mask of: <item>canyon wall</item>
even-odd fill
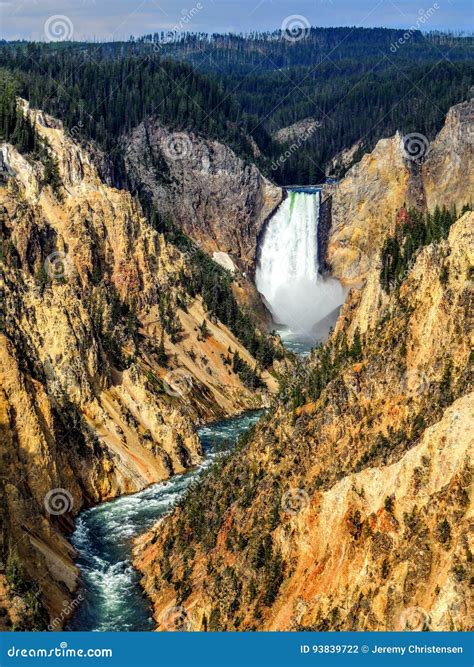
[[[422,248],[400,287],[387,293],[381,288],[378,268],[369,269],[365,288],[352,291],[331,338],[284,381],[281,394],[267,416],[220,468],[189,495],[183,507],[136,541],[135,562],[143,574],[142,585],[153,603],[156,628],[169,630],[170,609],[178,609],[176,629],[199,630],[468,630],[472,613],[468,591],[473,548],[468,525],[473,516],[470,495],[473,438],[469,430],[474,414],[470,353],[474,214],[467,212],[451,228],[448,238]]]
[[[323,191],[323,202],[332,201],[322,205],[331,209],[331,227],[327,243],[326,260],[333,274],[345,284],[350,285],[358,284],[366,275],[372,263],[377,261],[382,243],[395,224],[397,212],[404,208],[426,209],[432,211],[436,206],[449,208],[455,205],[459,211],[474,200],[474,99],[451,108],[447,115],[444,127],[431,143],[417,136],[413,137],[404,148],[404,139],[400,134],[379,141],[373,151],[352,167],[336,186],[330,186]],[[414,151],[411,156],[406,146]]]
[[[208,253],[223,252],[230,254],[239,267],[247,272],[253,269],[259,234],[265,222],[281,201],[283,196],[282,189],[269,182],[253,164],[247,164],[229,148],[218,142],[198,137],[192,133],[178,132],[173,133],[158,122],[152,119],[139,125],[124,141],[125,162],[132,184],[143,189],[152,199],[159,210],[166,214]]]
[[[141,489],[199,462],[202,452],[195,428],[198,423],[262,405],[276,388],[276,380],[265,370],[258,391],[247,386],[232,366],[234,352],[253,369],[257,363],[232,332],[215,317],[210,317],[199,294],[189,294],[192,267],[189,258],[155,231],[144,216],[139,204],[129,193],[109,187],[100,178],[91,156],[65,133],[60,122],[38,111],[29,111],[34,130],[50,146],[42,157],[20,154],[11,144],[0,145],[3,166],[0,192],[2,283],[2,303],[0,345],[0,415],[2,472],[0,490],[2,505],[0,583],[0,624],[2,628],[41,629],[51,624],[58,630],[73,608],[68,606],[77,584],[78,573],[73,564],[74,553],[64,536],[73,528],[73,517],[82,507]]]

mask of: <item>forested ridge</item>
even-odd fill
[[[381,29],[345,28],[312,28],[303,40],[289,41],[279,32],[246,35],[156,34],[124,42],[98,44],[5,42],[0,44],[0,66],[14,73],[19,91],[30,103],[62,119],[69,129],[74,128],[77,136],[94,140],[120,165],[117,139],[152,114],[173,130],[188,130],[226,144],[246,160],[254,160],[262,170],[279,184],[316,183],[324,179],[331,161],[340,151],[360,142],[359,153],[369,151],[380,137],[416,131],[430,139],[439,131],[449,107],[471,97],[474,82],[473,45],[472,37]],[[296,140],[279,143],[273,136],[275,132],[307,117],[318,121],[317,129],[298,143],[298,149],[280,160]]]
[[[324,178],[327,164],[339,152],[361,141],[360,153],[370,151],[379,138],[392,135],[398,130],[404,133],[418,132],[432,139],[439,130],[450,106],[468,98],[472,92],[473,76],[473,37],[379,28],[348,28],[310,28],[304,37],[295,41],[282,38],[280,32],[245,35],[184,35],[169,42],[166,34],[144,36],[143,42],[162,44],[161,51],[190,62],[202,72],[212,72],[237,99],[246,113],[259,119],[259,130],[263,126],[270,137],[262,149],[275,160],[289,147],[271,141],[271,134],[309,116],[319,122],[319,127],[271,174],[280,184],[315,183]]]
[[[251,154],[250,144],[238,125],[245,127],[246,121],[236,101],[226,97],[219,83],[198,73],[189,64],[129,54],[110,59],[102,53],[101,47],[84,49],[74,46],[56,50],[49,45],[28,43],[16,46],[11,45],[0,48],[0,65],[10,71],[16,80],[19,94],[27,98],[32,106],[43,109],[60,118],[68,129],[75,128],[75,135],[96,141],[105,151],[112,152],[117,160],[117,138],[133,129],[146,117],[154,114],[171,129],[192,131],[228,144],[243,156]]]
[[[447,238],[451,227],[459,217],[455,206],[450,210],[443,208],[436,207],[434,211],[422,213],[414,209],[405,213],[405,220],[397,226],[395,233],[387,237],[381,252],[380,284],[387,293],[402,283],[415,261],[419,249],[431,243],[435,243]],[[472,210],[470,204],[466,204],[461,211],[461,216],[467,211]],[[445,282],[446,276],[443,271],[440,279]]]
[[[390,29],[384,28],[339,27],[306,29],[302,26],[304,32],[294,36],[285,34],[281,31],[234,34],[174,33],[163,32],[145,35],[136,41],[136,48],[148,44],[158,45],[161,52],[185,59],[203,69],[229,73],[248,73],[258,65],[259,70],[272,70],[297,66],[313,66],[325,61],[338,62],[350,59],[361,64],[386,54],[399,63],[436,61],[441,56],[449,56],[452,61],[468,59],[472,41],[465,36],[437,32],[423,33],[419,30]]]

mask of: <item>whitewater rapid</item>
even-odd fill
[[[290,335],[318,342],[327,332],[327,323],[345,300],[345,292],[339,281],[332,278],[324,278],[318,271],[318,227],[320,200],[320,191],[303,191],[289,190],[287,196],[268,223],[261,245],[256,273],[256,284],[271,312],[275,324],[287,328]]]
[[[115,499],[85,510],[79,515],[71,541],[78,554],[76,563],[80,569],[81,578],[80,597],[81,604],[65,629],[76,631],[152,631],[154,626],[150,604],[139,585],[140,573],[132,566],[132,539],[150,528],[156,521],[170,512],[175,504],[182,498],[205,470],[234,446],[240,436],[256,423],[263,411],[253,411],[239,416],[210,424],[199,429],[198,433],[205,455],[202,463],[184,474],[175,475],[167,481],[154,484],[140,492]]]

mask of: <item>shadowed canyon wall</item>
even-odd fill
[[[255,165],[247,164],[225,145],[184,132],[172,133],[154,119],[140,125],[124,140],[126,166],[132,183],[149,194],[160,211],[169,214],[178,225],[205,250],[211,255],[217,251],[229,253],[243,271],[251,271],[254,263],[258,236],[266,220],[283,199],[282,189],[274,185],[259,172]]]

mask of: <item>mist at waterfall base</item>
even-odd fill
[[[339,308],[345,299],[345,290],[336,279],[324,277],[318,273],[318,239],[317,235],[320,201],[320,194],[318,190],[312,191],[290,190],[286,198],[269,221],[262,241],[256,275],[256,285],[270,310],[275,324],[284,328],[281,332],[284,344],[298,352],[298,346],[306,350],[325,338],[336,319]]]

